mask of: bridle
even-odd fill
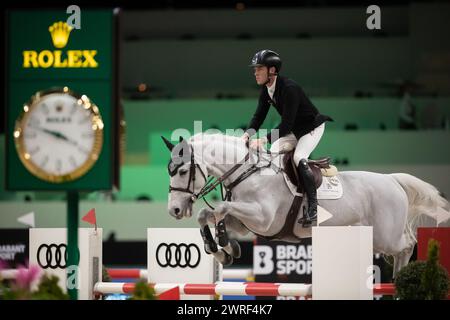
[[[215,210],[207,201],[204,197],[213,190],[215,190],[218,185],[220,185],[246,162],[250,157],[250,152],[248,152],[242,161],[237,163],[233,167],[218,178],[212,177],[208,178],[201,168],[199,164],[195,163],[193,146],[190,144],[191,154],[190,158],[189,179],[186,188],[181,188],[169,186],[169,192],[177,191],[191,194],[190,201],[192,203],[199,199],[203,199],[206,204],[212,209]],[[247,178],[252,174],[263,168],[253,165],[227,186],[225,186],[226,192],[226,197],[224,198],[222,193],[222,200],[231,201],[231,190],[238,184]],[[199,192],[195,193],[196,171],[197,167],[205,181],[205,185],[201,188]],[[171,163],[170,162],[168,168],[170,177],[178,173],[178,169],[185,163],[181,163],[171,169]],[[286,152],[272,153],[265,151],[271,155],[277,154],[282,154]],[[270,167],[272,164],[271,160],[266,167]],[[223,193],[223,189],[221,186],[221,190]],[[191,183],[192,185],[192,191],[191,188]],[[247,146],[248,148],[248,141]]]
[[[236,164],[229,170],[222,175],[221,177],[217,178],[212,177],[211,176],[209,180],[206,175],[201,168],[199,164],[195,163],[194,154],[194,150],[191,144],[191,159],[189,171],[189,178],[188,183],[186,188],[181,188],[169,186],[169,193],[173,191],[177,191],[191,194],[190,201],[192,203],[199,199],[203,199],[208,206],[212,209],[215,209],[206,201],[205,196],[213,190],[215,190],[217,186],[221,184],[249,159],[251,153],[247,153],[243,161]],[[195,183],[196,169],[198,168],[202,175],[205,181],[205,185],[201,188],[199,192],[195,193]],[[179,167],[183,165],[183,162],[174,168],[170,170],[170,162],[169,164],[169,172],[170,176],[174,176],[177,172]],[[191,183],[192,185],[192,191],[191,188]]]
[[[169,193],[173,191],[176,191],[183,192],[191,194],[191,201],[193,202],[197,199],[197,195],[195,192],[196,168],[198,168],[202,175],[206,183],[208,180],[205,173],[204,173],[199,164],[195,163],[194,158],[194,151],[192,145],[191,148],[191,157],[189,172],[189,179],[186,188],[181,188],[173,187],[169,184]],[[169,162],[169,172],[170,176],[174,176],[177,172],[179,167],[183,165],[183,163],[179,164],[179,165],[172,169],[170,167],[171,164]],[[191,188],[191,182],[192,184],[192,191]]]

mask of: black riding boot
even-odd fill
[[[303,181],[303,187],[307,195],[308,201],[308,208],[307,212],[303,211],[303,218],[299,219],[298,223],[302,223],[302,226],[305,227],[315,226],[317,221],[317,192],[314,179],[313,173],[307,163],[307,159],[301,159],[298,166],[299,172]]]

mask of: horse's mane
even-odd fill
[[[197,133],[188,139],[188,142],[193,143],[195,143],[203,140],[207,140],[215,142],[218,141],[222,141],[227,144],[231,143],[240,147],[245,147],[245,145],[241,137],[237,136],[228,135],[221,133]]]
[[[194,144],[206,141],[211,141],[214,143],[220,141],[226,144],[230,144],[233,146],[244,149],[243,151],[246,152],[248,151],[248,148],[246,147],[244,142],[240,136],[236,136],[228,135],[221,133],[205,133],[201,132],[194,135],[188,139],[188,142]],[[270,159],[271,157],[267,152],[263,152],[258,155],[263,159]]]
[[[190,137],[188,140],[194,142],[200,140],[198,139],[203,139],[205,138],[210,139],[208,138],[215,139],[225,139],[233,142],[237,140],[242,141],[240,137],[236,136],[228,135],[221,133],[208,133],[200,132]]]

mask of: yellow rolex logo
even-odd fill
[[[65,47],[68,41],[70,33],[72,29],[72,27],[70,26],[65,22],[60,21],[55,23],[49,27],[49,32],[50,32],[53,44],[56,48],[61,48]]]
[[[95,59],[98,50],[68,50],[64,52],[61,50],[45,50],[38,52],[34,50],[23,50],[23,68],[98,68],[98,63]],[[65,22],[60,21],[52,24],[48,30],[50,33],[53,45],[59,49],[63,48],[67,45],[72,27]]]

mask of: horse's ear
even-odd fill
[[[179,144],[180,148],[179,155],[181,157],[183,157],[184,152],[184,148],[187,144],[187,143],[182,136],[179,136]]]
[[[179,150],[178,155],[183,158],[184,163],[185,162],[188,162],[190,159],[191,154],[188,142],[181,136],[179,138],[179,144],[175,147],[180,149]]]
[[[172,150],[174,147],[174,145],[164,137],[162,135],[161,137],[162,139],[169,150],[169,151],[173,151]]]

